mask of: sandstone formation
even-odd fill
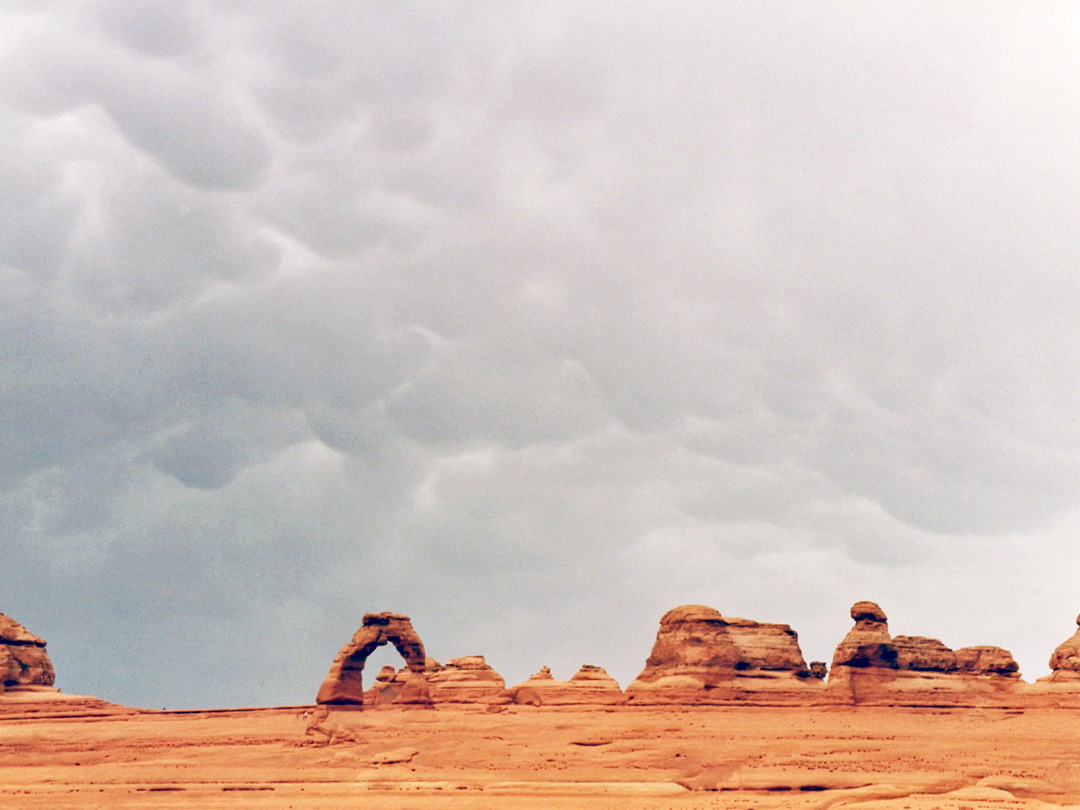
[[[316,702],[320,704],[333,704],[363,707],[365,703],[362,674],[367,657],[378,647],[388,643],[393,644],[405,660],[409,673],[392,698],[394,703],[424,706],[431,706],[430,692],[425,674],[426,660],[423,644],[413,628],[408,616],[388,612],[363,615],[362,625],[348,644],[341,648],[318,692]]]
[[[1071,637],[1056,647],[1049,659],[1050,674],[1039,679],[1027,689],[1034,704],[1055,705],[1071,708],[1080,708],[1080,628]],[[1080,615],[1076,623],[1080,626]]]
[[[890,636],[886,615],[874,602],[858,602],[850,609],[855,625],[836,648],[826,691],[827,700],[848,703],[912,705],[963,705],[1003,699],[1015,702],[1018,697],[1015,687],[1020,683],[1017,664],[1009,652],[998,647],[982,646],[952,650],[937,639],[919,636]]]
[[[1049,664],[1052,672],[1048,679],[1057,682],[1067,681],[1071,682],[1080,681],[1080,629],[1078,629],[1071,637],[1056,648],[1050,657]],[[1080,616],[1077,616],[1077,625],[1080,627]]]
[[[436,703],[482,703],[503,693],[505,687],[504,679],[487,663],[483,655],[473,655],[449,660],[445,665],[428,675],[432,701]]]
[[[723,616],[713,608],[697,605],[687,605],[670,610],[662,617],[654,646],[644,669],[626,690],[628,700],[635,703],[659,703],[788,702],[809,701],[821,686],[820,679],[811,676],[798,644],[798,634],[787,625],[761,623],[751,620]]]
[[[554,679],[548,667],[544,667],[528,679],[507,690],[503,696],[505,702],[539,706],[610,706],[625,703],[625,697],[617,682],[602,667],[585,664],[568,681]]]
[[[26,629],[23,625],[0,612],[0,695],[6,691],[30,688],[51,688],[56,680],[52,664],[46,649],[46,642]]]

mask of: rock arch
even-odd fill
[[[343,704],[364,707],[364,695],[362,673],[367,659],[374,650],[385,644],[392,644],[405,661],[410,673],[405,687],[395,702],[430,705],[430,696],[424,672],[426,660],[423,644],[413,627],[409,617],[401,614],[385,612],[363,615],[361,628],[355,633],[351,641],[338,652],[327,676],[320,688],[315,701],[320,704]]]

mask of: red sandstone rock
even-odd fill
[[[422,642],[412,626],[409,617],[394,613],[365,614],[361,627],[335,657],[327,676],[320,688],[316,700],[319,704],[345,704],[363,707],[365,701],[362,680],[362,672],[368,656],[378,647],[388,643],[392,643],[404,659],[412,674],[394,698],[394,702],[421,705],[431,705],[425,677],[426,658]]]
[[[1073,636],[1058,646],[1052,654],[1048,664],[1053,672],[1065,671],[1071,673],[1080,673],[1080,629],[1078,629]],[[1080,616],[1077,616],[1077,624],[1080,625]]]
[[[625,703],[625,697],[617,682],[600,666],[584,665],[567,681],[554,679],[546,666],[527,680],[503,692],[503,701],[528,705],[570,705],[587,706],[596,705],[609,706]]]
[[[974,647],[953,651],[936,639],[918,636],[890,636],[884,612],[873,602],[860,602],[852,607],[851,614],[856,624],[836,649],[825,695],[828,701],[885,705],[966,705],[1004,700],[1017,701],[1020,696],[1012,694],[1019,679],[1016,663],[1009,652],[997,647]]]
[[[956,654],[958,671],[965,674],[976,675],[985,675],[1012,678],[1019,678],[1019,667],[1010,652],[1002,648],[994,646],[975,646],[957,649]]]
[[[799,647],[797,634],[788,625],[760,623],[752,620],[722,616],[716,609],[689,604],[669,611],[662,617],[655,642],[645,668],[626,690],[628,699],[640,703],[699,703],[764,700],[785,702],[800,697],[807,699],[807,691],[821,682],[811,677]]]
[[[892,642],[896,649],[896,661],[898,669],[903,670],[937,672],[953,672],[957,670],[957,655],[938,639],[916,636],[899,635],[892,638]]]
[[[484,702],[501,694],[505,688],[504,679],[485,660],[484,656],[474,655],[449,660],[444,666],[427,676],[433,703],[475,703]]]
[[[855,626],[838,645],[834,654],[831,671],[836,674],[838,667],[897,669],[897,652],[889,633],[886,615],[876,603],[866,601],[856,602],[851,609],[851,617],[856,622]]]
[[[55,673],[46,649],[46,642],[26,629],[23,625],[0,612],[0,693],[22,687],[52,687],[55,681]]]

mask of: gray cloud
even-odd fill
[[[1030,678],[1071,626],[1080,463],[1075,215],[1078,203],[1076,31],[1071,9],[844,5],[752,10],[738,4],[362,5],[325,2],[299,8],[242,2],[9,4],[0,36],[0,350],[0,500],[4,609],[50,640],[63,688],[148,706],[294,702],[308,699],[332,656],[368,609],[408,611],[437,658],[483,652],[512,681],[547,663],[565,677],[585,661],[605,665],[625,683],[643,663],[661,612],[686,601],[797,627],[809,657],[828,659],[856,598],[880,600],[898,631],[1013,647]]]

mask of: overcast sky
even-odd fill
[[[1012,649],[1028,681],[1045,674],[1050,651],[1072,633],[1080,599],[1080,14],[1075,3],[333,2],[7,0],[0,24],[0,609],[48,640],[61,689],[134,705],[170,708],[310,703],[335,653],[371,611],[407,612],[435,659],[483,653],[511,685],[545,665],[566,679],[584,662],[603,666],[625,686],[643,667],[664,610],[700,602],[727,614],[793,625],[808,659],[830,660],[856,599],[878,600],[896,632]]]

